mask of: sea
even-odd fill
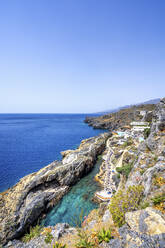
[[[97,135],[104,130],[96,130],[84,123],[85,114],[0,114],[0,192],[4,191],[15,184],[24,176],[30,173],[32,173],[40,169],[55,160],[60,160],[62,157],[60,152],[69,149],[73,149],[77,148],[82,140]],[[55,224],[59,222],[69,222],[70,225],[74,216],[70,216],[70,212],[69,209],[78,209],[77,216],[80,214],[81,209],[86,203],[85,214],[88,214],[90,210],[96,207],[96,205],[92,200],[93,194],[99,187],[93,179],[99,168],[99,160],[96,164],[95,169],[90,173],[71,189],[71,190],[47,216],[43,223],[45,225]]]

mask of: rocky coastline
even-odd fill
[[[2,244],[4,244],[8,241],[22,236],[28,229],[32,225],[36,222],[41,215],[49,210],[68,192],[69,188],[92,169],[94,165],[98,155],[102,153],[105,147],[106,141],[110,134],[106,133],[95,137],[87,139],[82,141],[78,149],[62,152],[63,157],[62,161],[55,161],[35,173],[28,175],[23,178],[14,186],[8,190],[0,194],[0,239]]]
[[[129,126],[131,121],[135,120],[137,121],[141,120],[142,117],[140,113],[142,112],[140,111],[146,111],[146,113],[144,117],[144,121],[152,122],[152,114],[155,107],[155,104],[143,104],[141,105],[130,106],[132,107],[122,109],[117,112],[104,115],[96,117],[86,117],[84,121],[86,123],[90,126],[91,126],[95,129],[106,129],[111,131],[119,129],[119,128],[124,129],[128,129],[128,125]]]
[[[3,212],[0,212],[1,222],[0,226],[4,243],[7,241],[14,239],[14,240],[7,243],[6,247],[22,248],[49,247],[57,241],[61,244],[66,244],[67,248],[83,247],[112,248],[165,248],[165,97],[159,103],[153,106],[143,106],[139,109],[123,110],[119,113],[115,113],[115,117],[111,114],[106,117],[109,120],[104,128],[114,131],[93,138],[82,141],[80,147],[74,151],[66,151],[62,153],[64,159],[59,162],[54,162],[41,170],[24,178],[5,195],[1,196],[4,201]],[[6,224],[15,213],[15,218],[12,227],[13,229],[15,222],[18,228],[23,224],[21,232],[25,232],[26,226],[35,215],[35,207],[43,210],[43,205],[38,205],[34,198],[40,199],[40,192],[41,188],[37,186],[42,184],[44,195],[49,189],[52,193],[52,186],[56,184],[59,198],[68,191],[70,186],[78,180],[92,168],[98,154],[102,154],[103,163],[100,167],[100,172],[95,176],[104,189],[107,180],[106,175],[109,164],[109,181],[112,191],[112,196],[110,200],[101,202],[99,208],[94,210],[82,221],[82,225],[80,229],[74,228],[65,223],[45,228],[40,235],[25,243],[16,239],[20,234],[17,229],[14,233]],[[149,121],[151,130],[131,132],[130,121]],[[58,199],[57,195],[49,198],[47,194],[46,206],[44,202],[44,211],[50,208],[54,200]],[[45,237],[51,234],[52,238],[48,245],[45,241]],[[34,208],[34,214],[28,215],[29,207]],[[100,124],[95,125],[96,121],[92,117],[92,122],[95,127],[100,128]],[[109,238],[102,230],[110,230]],[[92,246],[76,246],[82,242]],[[31,192],[30,185],[33,185],[32,189],[38,189]],[[91,121],[87,119],[86,122],[91,125]],[[101,119],[105,120],[105,117],[96,117]],[[111,157],[109,162],[109,155],[111,152]],[[16,190],[19,184],[20,189]],[[80,237],[79,233],[84,234]],[[143,117],[140,111],[143,111]],[[121,131],[125,131],[124,135]],[[14,198],[18,193],[18,197]],[[102,239],[100,242],[100,235]]]

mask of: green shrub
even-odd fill
[[[158,158],[159,157],[155,155],[154,158],[155,163],[156,162]]]
[[[154,205],[160,204],[160,203],[165,201],[165,194],[160,194],[151,199]]]
[[[122,226],[125,222],[125,213],[136,209],[138,208],[138,204],[142,196],[143,189],[144,188],[140,185],[136,186],[130,186],[126,191],[122,190],[121,190],[115,195],[111,198],[111,202],[109,208],[114,222],[118,227]]]
[[[143,175],[146,170],[147,169],[140,169],[140,174]]]
[[[148,137],[150,133],[150,128],[146,128],[145,130],[144,128],[143,134],[144,132],[144,137],[145,139],[148,138]]]
[[[76,248],[94,248],[95,246],[95,244],[89,240],[89,237],[86,232],[82,230],[78,230],[78,235],[80,239],[78,243],[76,244]]]
[[[116,167],[116,171],[121,174],[125,176],[127,180],[128,178],[128,177],[133,167],[133,163],[129,163],[127,164],[126,164],[121,167]]]
[[[124,142],[122,146],[125,148],[128,146],[132,145],[133,143],[133,142],[132,138],[130,138]]]
[[[66,248],[66,245],[62,245],[61,243],[55,242],[55,244],[53,244],[53,248]]]
[[[49,232],[48,231],[44,240],[46,244],[51,244],[51,243],[53,239],[53,235]]]
[[[117,178],[120,179],[120,175],[121,174],[117,173]],[[117,168],[119,168],[118,166]]]
[[[112,240],[111,231],[110,229],[106,230],[103,228],[103,229],[99,231],[98,235],[97,235],[99,243],[103,242],[104,241],[108,243],[110,240],[111,238]]]
[[[32,239],[39,236],[42,230],[42,226],[37,225],[34,227],[30,227],[30,232],[24,235],[24,238],[23,236],[22,241],[26,243],[30,241]]]
[[[149,208],[149,202],[145,201],[146,202],[142,202],[140,205],[140,208],[143,209],[147,208],[148,206]]]

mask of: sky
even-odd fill
[[[88,113],[107,110],[120,106],[137,103],[156,98],[165,97],[165,0],[160,0],[0,0],[0,113]]]

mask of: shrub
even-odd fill
[[[94,243],[90,241],[90,239],[88,235],[85,231],[81,230],[82,231],[78,230],[78,235],[80,239],[78,243],[76,244],[76,248],[94,248],[95,246],[95,244]]]
[[[151,199],[154,205],[154,209],[155,208],[160,211],[164,214],[165,214],[165,193],[161,194],[160,194]]]
[[[104,241],[108,243],[111,238],[112,240],[111,231],[110,229],[106,230],[103,228],[103,229],[99,231],[98,235],[97,235],[99,243],[100,243]]]
[[[144,132],[144,137],[145,139],[148,138],[148,137],[150,133],[150,128],[148,128],[144,129],[144,130],[143,134]]]
[[[140,174],[143,175],[146,170],[147,169],[140,169]]]
[[[48,231],[44,240],[46,244],[51,244],[51,243],[53,239],[53,235],[49,232]]]
[[[149,208],[149,202],[145,201],[146,202],[142,202],[140,205],[140,208],[143,209],[147,208],[148,206]]]
[[[158,158],[159,157],[155,155],[154,158],[155,163],[156,162]]]
[[[142,196],[143,189],[144,188],[140,185],[136,186],[130,186],[126,191],[122,190],[121,190],[115,195],[111,198],[111,202],[109,208],[112,215],[113,220],[115,224],[119,227],[121,227],[125,222],[125,214],[126,212],[134,210],[138,208],[138,204]]]
[[[120,179],[120,175],[121,174],[117,173],[117,178]],[[119,168],[118,166],[117,168]]]
[[[55,244],[53,244],[53,248],[66,248],[66,245],[62,245],[61,243],[55,242]]]
[[[125,176],[126,178],[127,179],[128,179],[128,175],[129,175],[133,167],[133,163],[130,163],[126,164],[121,167],[116,167],[116,171],[121,174]]]
[[[130,137],[128,140],[124,142],[122,146],[125,148],[128,146],[132,145],[133,143],[133,141]]]
[[[160,204],[160,203],[165,201],[165,194],[160,194],[151,199],[154,205]]]
[[[155,175],[154,178],[153,184],[159,186],[163,186],[165,183],[165,179],[162,177]]]
[[[24,235],[24,238],[23,236],[22,241],[26,243],[30,241],[32,239],[39,236],[42,230],[42,226],[37,225],[34,227],[30,227],[30,232]]]

